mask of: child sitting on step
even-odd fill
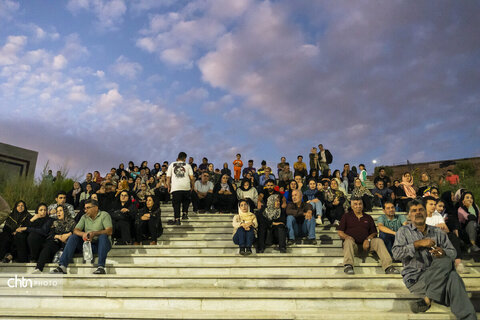
[[[238,214],[234,216],[232,224],[234,228],[233,233],[233,242],[240,247],[239,253],[242,255],[250,255],[252,252],[251,248],[254,241],[258,224],[256,216],[251,212],[247,201],[243,199],[238,202]]]

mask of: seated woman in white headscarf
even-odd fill
[[[232,224],[234,228],[233,233],[233,242],[240,247],[239,253],[242,255],[250,255],[252,252],[251,248],[253,244],[258,226],[257,218],[250,210],[247,200],[240,200],[238,204],[238,214],[234,216]]]

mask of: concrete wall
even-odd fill
[[[38,156],[38,152],[14,146],[3,143],[0,143],[0,172],[4,173],[8,175],[13,175],[29,177],[33,178],[35,173],[35,169]]]

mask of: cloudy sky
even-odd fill
[[[48,159],[53,170],[66,165],[74,175],[97,169],[104,171],[122,162],[147,160],[151,163],[174,160],[179,151],[184,150],[198,161],[205,155],[218,166],[227,161],[230,165],[238,151],[245,160],[254,159],[257,165],[263,159],[273,166],[283,154],[292,164],[299,153],[307,157],[311,147],[323,143],[334,155],[334,169],[348,161],[356,165],[363,161],[372,172],[372,159],[382,164],[450,159],[480,155],[480,1],[298,1],[208,0],[179,1],[167,0],[104,0],[28,1],[0,0],[0,141],[39,151],[38,172]]]

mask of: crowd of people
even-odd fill
[[[288,246],[304,244],[316,245],[316,225],[335,226],[343,242],[345,274],[354,274],[354,255],[363,252],[375,251],[386,274],[400,273],[393,265],[394,259],[402,260],[405,256],[405,250],[400,253],[398,235],[407,224],[407,215],[398,215],[398,211],[409,211],[413,203],[420,203],[425,210],[425,223],[442,231],[455,251],[451,255],[456,270],[461,273],[466,272],[461,255],[468,251],[475,253],[480,251],[477,245],[477,230],[479,219],[479,210],[471,192],[461,189],[457,193],[445,192],[440,197],[438,188],[426,172],[422,173],[420,184],[414,184],[411,172],[405,172],[399,180],[394,180],[386,174],[385,168],[380,168],[372,189],[366,188],[367,172],[364,164],[359,165],[359,171],[346,162],[342,171],[329,169],[333,159],[332,153],[321,145],[312,149],[309,155],[309,171],[300,154],[292,169],[284,156],[277,165],[276,175],[264,160],[259,169],[255,168],[251,159],[244,168],[240,153],[233,162],[233,176],[227,162],[218,170],[205,157],[199,166],[182,151],[175,162],[155,163],[151,170],[145,160],[138,167],[131,161],[126,168],[122,163],[102,177],[100,172],[88,173],[84,182],[77,181],[69,192],[59,191],[53,204],[38,204],[34,215],[29,214],[24,201],[17,201],[6,221],[0,237],[0,255],[4,262],[16,261],[21,262],[36,261],[35,272],[42,272],[46,263],[52,262],[56,254],[61,253],[55,273],[64,273],[75,252],[81,251],[85,241],[91,242],[93,252],[98,254],[98,267],[93,273],[104,274],[106,257],[112,245],[141,244],[145,242],[155,246],[163,231],[160,206],[171,201],[174,214],[168,225],[176,226],[189,219],[190,203],[194,214],[211,213],[233,213],[233,242],[239,246],[239,255],[250,255],[255,244],[257,254],[263,253],[266,247],[274,245],[282,253],[286,253]],[[374,207],[382,207],[384,214],[378,218],[377,225],[368,213]],[[447,175],[450,183],[458,183],[458,176],[453,178],[451,170]],[[57,179],[47,175],[47,179]]]

